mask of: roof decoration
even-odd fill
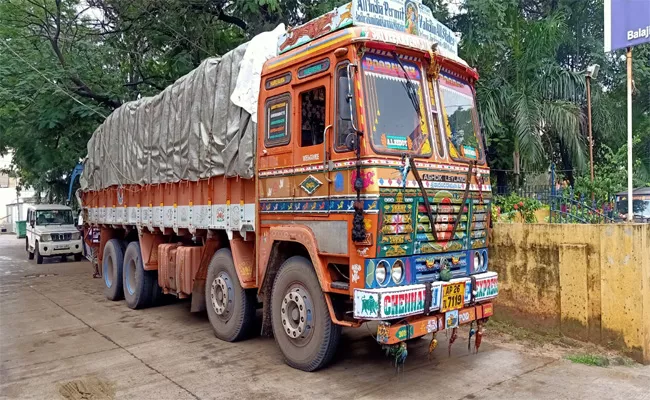
[[[332,11],[293,29],[289,29],[278,41],[278,50],[280,54],[300,46],[334,31],[353,25],[361,26],[366,25],[373,25],[398,31],[425,38],[434,42],[456,56],[459,38],[452,30],[434,18],[430,8],[423,4],[421,0],[359,0],[355,0],[351,2],[339,7]]]

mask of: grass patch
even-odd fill
[[[591,354],[578,354],[574,355],[569,355],[565,357],[572,362],[586,365],[604,367],[609,365],[609,358],[599,355]]]

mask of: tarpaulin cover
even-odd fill
[[[239,74],[240,66],[248,44],[246,43],[218,58],[208,58],[197,68],[181,78],[157,95],[126,103],[114,111],[94,133],[88,143],[88,155],[84,163],[81,185],[83,190],[97,190],[115,185],[168,183],[183,180],[196,181],[203,178],[222,175],[233,177],[252,178],[254,173],[256,124],[252,122],[250,113],[230,101]]]
[[[250,41],[247,47],[246,52],[242,61],[235,88],[231,96],[231,100],[234,104],[243,108],[250,114],[253,122],[257,124],[257,107],[261,81],[261,75],[264,63],[269,59],[277,55],[278,51],[277,44],[279,37],[285,34],[285,24],[279,24],[273,31],[265,32],[259,34]]]

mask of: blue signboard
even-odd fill
[[[650,0],[604,0],[604,50],[607,52],[646,43],[650,43]]]

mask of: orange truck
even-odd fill
[[[355,327],[376,320],[376,340],[403,359],[407,340],[433,333],[432,349],[437,331],[450,330],[453,343],[460,325],[471,325],[470,336],[478,350],[485,322],[493,313],[492,301],[498,294],[497,273],[487,271],[491,186],[475,101],[477,72],[456,55],[458,37],[436,20],[420,0],[388,0],[380,7],[369,1],[358,0],[277,36],[270,59],[252,62],[270,38],[256,39],[218,58],[210,59],[156,96],[127,103],[112,113],[91,137],[80,190],[86,242],[103,273],[106,295],[111,300],[125,299],[131,309],[152,306],[162,294],[191,299],[191,311],[206,310],[217,337],[230,342],[248,338],[257,325],[256,310],[262,308],[262,334],[274,335],[288,365],[306,371],[318,370],[332,359],[343,327]],[[252,82],[253,103],[246,108],[233,103],[237,84]]]

